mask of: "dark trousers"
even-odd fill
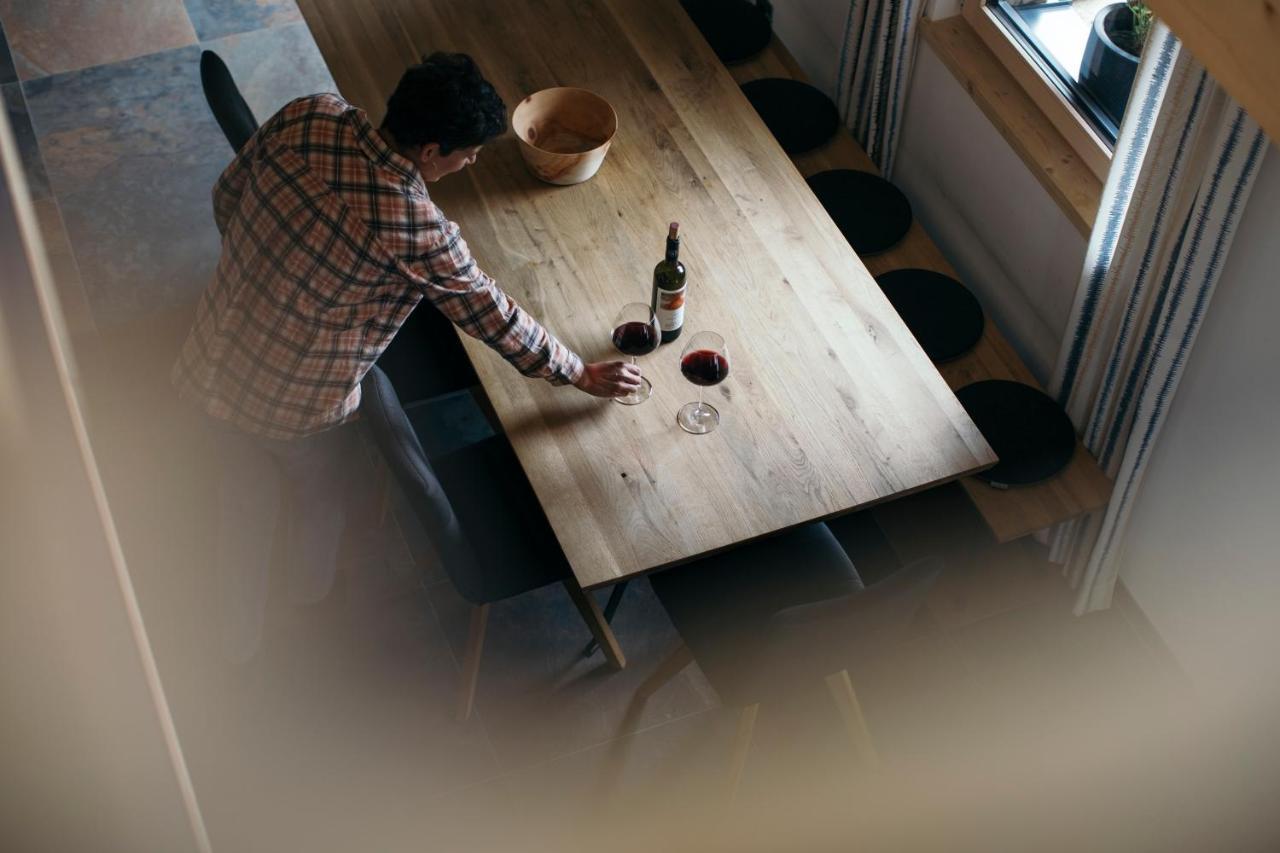
[[[270,584],[273,548],[278,542],[285,569],[285,587],[290,602],[304,606],[325,598],[333,583],[362,448],[355,424],[349,424],[299,439],[284,441],[253,435],[208,418],[219,465],[217,556],[220,638],[224,655],[234,663],[250,660],[260,644]]]

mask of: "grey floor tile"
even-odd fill
[[[231,156],[204,102],[198,74],[198,49],[191,47],[28,82],[24,88],[53,191],[59,202],[95,319],[102,328],[193,301],[205,286],[216,264],[220,243],[212,220],[210,194],[213,183]]]
[[[237,85],[258,121],[262,123],[287,103],[296,98],[321,92],[336,92],[336,86],[306,24],[300,22],[223,37],[205,42],[201,46],[217,53],[227,65]]]
[[[199,76],[199,49],[193,45],[105,66],[90,68],[27,82],[24,87],[55,193],[62,195],[101,183],[134,157],[171,162],[174,167],[190,168],[211,161],[214,167],[226,166],[231,155],[214,147],[222,141],[205,102]]]
[[[199,40],[204,41],[238,33],[300,22],[302,17],[295,0],[185,0],[187,10]]]
[[[0,16],[4,21],[17,72],[24,80],[131,59],[139,56],[195,43],[195,34],[181,0],[6,0],[0,0]]]
[[[174,307],[194,303],[215,271],[220,244],[208,207],[209,189],[219,169],[195,167],[189,172],[176,174],[162,157],[145,163],[138,157],[104,185],[59,197],[95,322],[101,328],[116,326]]]
[[[719,700],[696,667],[690,667],[637,710],[630,705],[636,689],[675,643],[676,635],[646,581],[633,584],[615,618],[614,629],[628,659],[628,667],[620,673],[608,668],[599,652],[585,660],[578,655],[590,634],[561,585],[552,585],[493,605],[480,673],[476,705],[504,769],[516,769],[608,741],[621,735],[715,706]],[[430,588],[432,601],[459,659],[465,646],[470,606],[446,582]]]

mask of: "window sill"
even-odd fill
[[[926,41],[975,101],[1076,228],[1086,237],[1090,234],[1099,208],[1103,182],[1081,158],[1062,134],[994,55],[963,17],[959,15],[942,20],[921,22],[921,31]]]

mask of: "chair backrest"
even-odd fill
[[[391,381],[383,371],[374,365],[362,380],[362,401],[360,410],[388,466],[430,539],[438,557],[460,594],[471,600],[481,593],[482,576],[478,569],[475,555],[450,502],[415,433]]]
[[[206,50],[201,53],[200,68],[201,80],[205,96],[212,113],[234,151],[238,153],[258,129],[258,124],[252,112],[237,87],[226,65],[216,53]]]
[[[377,364],[390,378],[402,402],[408,403],[463,389],[479,382],[449,319],[424,298],[408,315],[379,358]]]
[[[853,667],[860,662],[879,656],[903,640],[912,621],[920,611],[941,570],[941,562],[935,558],[928,558],[902,568],[889,577],[862,590],[836,598],[791,607],[773,614],[769,626],[771,653],[788,667],[804,660],[803,670],[822,675]]]

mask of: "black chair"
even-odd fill
[[[723,64],[730,65],[746,61],[763,51],[773,38],[770,17],[761,5],[747,0],[680,0],[684,9]]]
[[[216,53],[206,50],[201,53],[200,66],[201,82],[207,102],[216,120],[234,151],[238,153],[258,129],[258,122],[237,87],[226,65]]]
[[[423,439],[430,430],[447,431],[441,423],[430,416],[429,406],[420,406],[413,423],[402,406],[390,379],[375,365],[362,382],[362,414],[391,471],[432,542],[438,558],[461,596],[473,605],[458,708],[458,719],[466,720],[471,714],[490,604],[557,582],[563,584],[612,666],[621,670],[626,659],[594,599],[579,587],[509,444],[503,436],[494,434],[471,443],[444,440],[441,453],[429,459],[423,445],[441,446],[440,437]]]
[[[406,404],[473,387],[479,382],[451,321],[432,304],[424,299],[411,312],[377,361],[378,366],[388,375],[401,401]]]
[[[731,784],[735,791],[744,766],[760,704],[770,697],[783,697],[804,684],[824,678],[844,720],[860,760],[873,766],[879,762],[847,670],[861,662],[878,656],[901,637],[924,600],[939,570],[932,560],[901,569],[873,586],[865,588],[852,561],[826,525],[818,523],[651,576],[652,586],[683,641],[638,690],[639,699],[646,699],[691,662],[696,662],[725,703],[742,709],[732,761]]]

